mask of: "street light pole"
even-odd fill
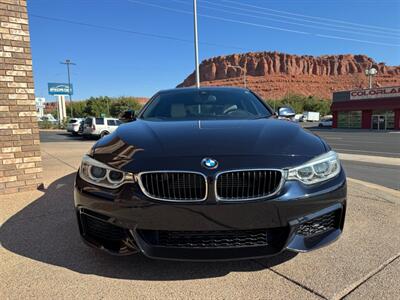
[[[71,111],[71,118],[73,117],[73,113],[72,98],[71,88],[70,71],[70,65],[76,65],[75,63],[71,62],[71,60],[67,58],[65,62],[61,62],[61,64],[63,64],[67,66],[68,82],[69,99],[70,103]]]
[[[195,71],[196,83],[196,87],[199,88],[200,86],[200,77],[199,68],[198,49],[198,39],[197,20],[197,1],[195,0],[193,0],[193,4],[194,24],[194,36],[195,56]]]
[[[374,76],[378,73],[377,69],[370,67],[372,68],[369,68],[365,70],[365,74],[368,78],[368,81],[369,89],[373,88],[372,87],[372,80]]]

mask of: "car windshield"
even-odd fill
[[[140,116],[141,119],[150,120],[197,120],[240,119],[253,119],[265,117],[269,117],[272,115],[268,108],[252,93],[246,90],[190,90],[186,91],[181,91],[162,93],[155,97]]]

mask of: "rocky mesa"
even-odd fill
[[[294,55],[276,52],[251,52],[248,53],[214,57],[203,61],[200,65],[200,77],[202,85],[211,86],[244,86],[244,73],[246,73],[247,86],[266,99],[279,99],[289,94],[296,94],[320,97],[326,99],[331,99],[333,91],[368,88],[368,79],[365,75],[365,70],[370,67],[376,68],[378,72],[373,81],[375,87],[400,85],[400,66],[388,66],[382,62],[378,63],[366,55],[354,55],[350,54],[314,56],[304,55]],[[195,76],[193,71],[178,87],[186,87],[195,85]]]

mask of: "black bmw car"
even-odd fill
[[[212,88],[174,89],[160,92],[154,95],[133,121],[122,125],[113,133],[99,140],[83,158],[75,183],[75,204],[81,237],[90,245],[114,254],[124,255],[139,252],[151,258],[181,260],[214,260],[243,259],[273,255],[286,250],[305,252],[324,246],[336,240],[342,234],[346,208],[346,178],[337,155],[325,141],[292,122],[278,119],[272,109],[250,90],[235,88]],[[292,117],[290,109],[282,108],[278,110],[279,117]]]

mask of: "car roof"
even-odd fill
[[[223,86],[219,87],[211,86],[207,86],[203,87],[199,87],[201,88],[194,87],[190,87],[178,88],[162,90],[157,93],[162,94],[172,94],[189,92],[202,91],[209,91],[207,92],[214,91],[249,91],[249,89],[240,87],[235,87]]]

